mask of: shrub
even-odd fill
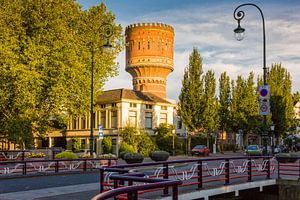
[[[46,154],[45,154],[41,152],[37,153],[32,153],[28,154],[28,158],[42,158],[46,157]]]
[[[80,139],[77,137],[73,137],[72,140],[72,151],[77,152],[79,152],[81,148],[81,146]]]
[[[164,151],[151,151],[149,155],[152,160],[155,161],[164,161],[168,160],[170,154],[168,152]]]
[[[124,156],[124,160],[125,160],[127,164],[138,163],[142,163],[144,159],[144,156],[142,154],[138,153],[126,153]]]
[[[134,147],[130,145],[125,142],[122,142],[120,147],[119,152],[127,151],[130,152],[135,152],[136,154],[137,151]]]
[[[278,155],[277,153],[275,157],[278,162],[282,163],[286,163],[290,162],[293,163],[297,161],[297,158],[292,158],[298,155],[295,154],[289,153],[279,153]]]
[[[100,157],[98,158],[107,159],[117,158],[116,155],[112,154],[108,153],[110,154],[103,154],[99,156]]]
[[[55,158],[58,159],[77,159],[78,157],[75,153],[66,151],[59,153],[55,155]]]
[[[81,154],[80,153],[79,158],[91,158],[93,157],[89,154],[87,154],[83,153],[85,154]]]
[[[102,142],[103,142],[103,150],[104,154],[107,154],[112,153],[112,138],[110,137],[105,137]]]

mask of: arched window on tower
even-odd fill
[[[148,41],[148,51],[150,48],[150,41]]]
[[[140,42],[138,42],[138,50],[140,50]]]

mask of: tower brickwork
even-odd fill
[[[147,93],[151,93],[163,98],[166,98],[166,79],[169,73],[173,71],[174,42],[174,29],[168,25],[160,23],[139,23],[137,24],[129,25],[126,29],[125,33],[126,37],[126,71],[131,74],[132,78],[133,88],[134,91],[139,91]]]

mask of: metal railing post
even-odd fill
[[[127,195],[127,199],[132,200],[138,200],[138,191],[134,191],[132,192],[128,192]],[[128,181],[128,186],[132,186],[133,185],[133,181],[131,180]]]
[[[277,159],[277,178],[280,179],[280,163]]]
[[[172,187],[172,200],[178,200],[178,186],[176,185]]]
[[[87,160],[86,159],[84,160],[83,171],[85,171],[87,170]]]
[[[59,162],[60,161],[56,160],[55,165],[55,173],[58,173],[59,169]]]
[[[22,154],[22,161],[26,160],[25,159],[25,151],[23,151]]]
[[[23,175],[26,175],[27,173],[27,162],[25,161],[23,161]]]
[[[250,158],[248,158],[248,182],[251,182],[252,180],[252,159]]]
[[[201,189],[203,187],[202,172],[202,161],[198,161],[198,167],[197,165],[198,175],[198,189]]]
[[[270,169],[271,165],[270,158],[268,158],[266,166],[267,166],[267,179],[270,179]]]
[[[229,163],[229,159],[225,159],[225,185],[228,185],[230,182],[230,172]]]
[[[168,179],[169,178],[168,175],[168,163],[164,163],[166,164],[163,164],[163,170],[164,176],[163,177],[164,179]],[[169,194],[168,186],[166,186],[163,191],[163,196],[168,196]]]
[[[104,184],[103,186],[104,180],[104,169],[102,168],[100,168],[100,192],[101,194],[104,190]]]

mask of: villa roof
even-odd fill
[[[139,91],[135,91],[128,89],[120,88],[122,89],[116,89],[104,91],[99,95],[97,96],[96,101],[98,103],[114,102],[119,101],[123,99],[136,100],[141,101],[145,101],[151,103],[157,103],[174,104],[162,98],[155,95],[151,93],[144,93]]]

